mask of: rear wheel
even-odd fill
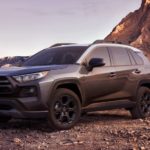
[[[68,89],[64,89],[63,88],[56,90],[56,92],[53,99],[51,101],[49,105],[49,115],[48,120],[50,127],[54,128],[52,129],[64,130],[69,129],[75,125],[79,119],[80,118],[81,110],[81,106],[79,98],[75,93]]]
[[[136,118],[134,119],[149,117],[150,115],[150,89],[146,87],[140,87],[137,94],[136,103],[135,107],[130,110],[131,113],[133,118]]]

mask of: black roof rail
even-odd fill
[[[77,43],[57,43],[49,47],[53,48],[51,47],[56,47],[64,45],[68,45],[75,44]]]
[[[92,45],[94,44],[105,43],[110,43],[123,44],[122,42],[118,41],[111,41],[101,40],[97,40],[93,42]]]

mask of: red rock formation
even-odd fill
[[[121,42],[125,44],[129,44],[142,50],[147,54],[150,56],[150,0],[142,0],[142,3],[140,8],[134,12],[128,14],[113,30],[105,39],[107,41],[112,41]]]

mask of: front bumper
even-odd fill
[[[15,99],[7,100],[9,99],[0,99],[0,115],[5,116],[9,116],[15,118],[42,118],[47,117],[48,111],[46,109],[44,110],[37,109],[40,104],[39,103],[36,98],[28,98],[27,101],[24,99],[22,101]],[[33,109],[30,109],[31,108]]]
[[[27,119],[31,118],[35,119],[42,118],[47,118],[48,114],[48,111],[20,111],[13,109],[8,111],[4,110],[0,110],[0,115],[4,116],[8,116],[14,118]]]
[[[4,116],[8,116],[14,118],[27,119],[32,118],[36,119],[41,118],[47,118],[48,114],[48,111],[18,111],[14,109],[7,111],[5,110],[0,110],[0,115]]]
[[[20,84],[16,82],[10,77],[8,77],[8,81],[7,82],[7,77],[5,77],[5,80],[0,81],[0,88],[3,89],[5,88],[4,92],[1,92],[0,90],[0,115],[10,116],[14,118],[42,118],[47,116],[48,111],[47,102],[49,99],[51,83],[49,82],[44,82],[43,80],[39,80],[27,83]],[[22,90],[20,89],[29,88],[31,87],[35,87],[36,89],[36,93],[35,95],[19,96]],[[8,92],[8,87],[10,90],[9,94]]]

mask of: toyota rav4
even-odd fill
[[[0,122],[8,121],[12,118],[47,118],[50,126],[58,130],[71,128],[77,123],[82,113],[109,109],[124,108],[130,111],[133,118],[144,118],[150,115],[150,64],[147,58],[143,54],[142,52],[135,48],[121,44],[103,43],[87,45],[70,44],[72,45],[57,45],[43,50],[29,58],[28,60],[19,67],[1,68],[0,71]]]

